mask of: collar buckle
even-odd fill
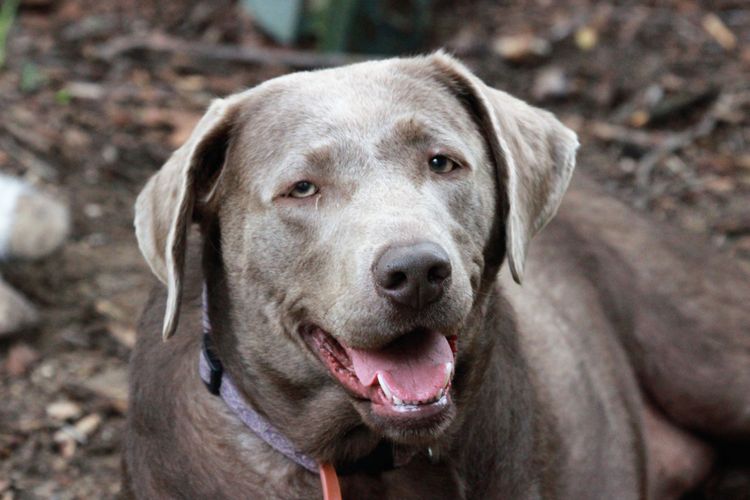
[[[213,349],[212,341],[208,333],[204,333],[203,338],[203,349],[209,370],[209,375],[208,380],[204,379],[204,383],[211,394],[219,396],[222,382],[223,372],[223,367],[219,359]]]

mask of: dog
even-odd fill
[[[148,300],[131,360],[130,406],[124,449],[124,495],[139,498],[320,498],[322,486],[315,467],[337,472],[343,498],[501,498],[620,499],[677,498],[706,479],[717,457],[715,442],[746,442],[750,435],[750,313],[740,298],[750,296],[747,274],[726,258],[711,254],[704,243],[650,222],[607,196],[583,176],[577,176],[554,223],[542,230],[558,211],[574,172],[578,137],[551,114],[488,86],[452,56],[439,52],[426,56],[366,62],[340,68],[286,75],[213,103],[185,143],[148,182],[136,201],[135,226],[139,247],[160,283]]]

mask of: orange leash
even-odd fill
[[[324,500],[342,500],[342,497],[338,477],[334,466],[330,463],[324,463],[319,465],[319,472],[323,493]]]

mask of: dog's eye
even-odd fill
[[[289,193],[289,196],[295,198],[306,198],[317,194],[318,190],[316,185],[308,181],[301,181],[297,182]]]
[[[429,162],[429,166],[432,171],[438,174],[446,174],[460,167],[455,161],[443,155],[435,155],[430,158]]]

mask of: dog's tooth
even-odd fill
[[[404,402],[397,397],[396,396],[392,396],[392,400],[394,405],[399,406],[403,406],[404,404]]]
[[[449,362],[445,364],[445,377],[443,387],[446,387],[450,382],[452,378],[453,374],[453,362]]]
[[[387,384],[384,378],[380,372],[378,372],[377,377],[378,382],[387,399],[390,401],[393,401],[394,397],[390,388]]]

